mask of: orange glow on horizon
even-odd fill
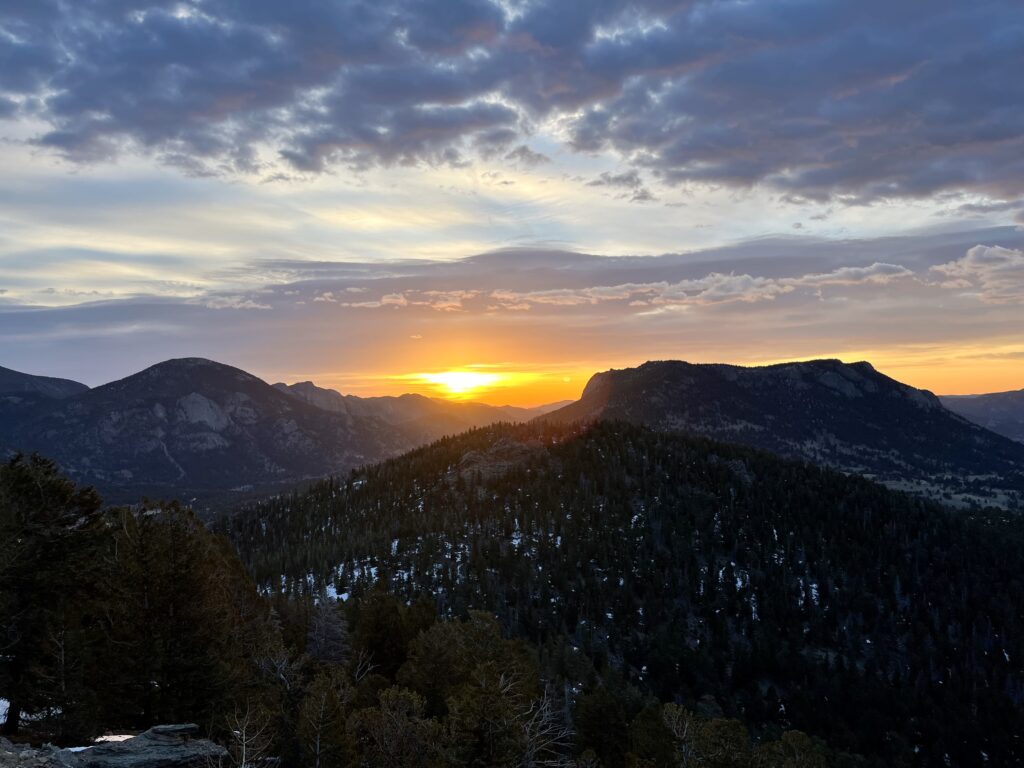
[[[428,385],[436,388],[443,394],[451,399],[470,399],[474,394],[506,384],[509,374],[487,373],[478,371],[462,370],[435,373],[413,374],[414,380],[418,379]]]
[[[939,394],[974,394],[1024,389],[1024,344],[1009,342],[983,346],[964,345],[956,348],[933,346],[870,349],[824,350],[816,354],[797,354],[767,359],[744,355],[709,356],[657,350],[636,359],[576,361],[565,367],[539,363],[469,364],[415,373],[385,372],[343,372],[294,374],[288,380],[312,379],[320,385],[358,396],[392,396],[413,393],[454,401],[530,407],[579,398],[585,385],[593,374],[613,368],[619,369],[638,366],[647,360],[685,360],[696,363],[729,363],[745,366],[767,365],[784,362],[835,357],[849,363],[866,360],[880,372],[903,383]]]

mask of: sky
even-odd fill
[[[244,368],[269,381],[310,381],[360,395],[412,392],[526,405],[577,397],[592,372],[659,359],[755,364],[820,357],[867,361],[895,378],[942,394],[1024,388],[1024,10],[1019,0],[529,0],[193,0],[189,2],[110,0],[0,0],[0,366],[98,385],[171,357],[204,356]]]

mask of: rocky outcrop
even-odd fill
[[[0,768],[196,768],[219,765],[227,756],[227,750],[211,741],[193,738],[198,732],[198,726],[192,724],[156,726],[139,735],[120,742],[101,743],[85,748],[61,749],[48,745],[41,747],[19,746],[0,738]]]

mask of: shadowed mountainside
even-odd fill
[[[408,441],[386,423],[364,416],[330,413],[289,396],[242,370],[197,357],[163,362],[131,376],[58,401],[35,402],[4,411],[4,447],[9,450],[37,451],[54,459],[77,482],[94,484],[112,501],[135,498],[140,494],[189,498],[232,492],[241,493],[273,488],[335,473],[409,449]]]
[[[1017,505],[1024,487],[1024,447],[950,412],[932,393],[905,385],[878,372],[867,362],[847,364],[833,359],[755,367],[663,361],[649,362],[638,367],[595,374],[588,383],[579,401],[541,417],[544,421],[567,422],[612,419],[748,445],[782,455],[873,477],[893,486],[951,500]]]
[[[1024,443],[1024,389],[1006,392],[963,396],[941,396],[940,400],[946,408],[983,427],[1013,440]]]

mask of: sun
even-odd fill
[[[485,372],[460,370],[454,370],[435,373],[426,373],[421,375],[423,381],[437,388],[451,398],[460,398],[469,396],[478,391],[496,386],[502,381],[502,374]]]

